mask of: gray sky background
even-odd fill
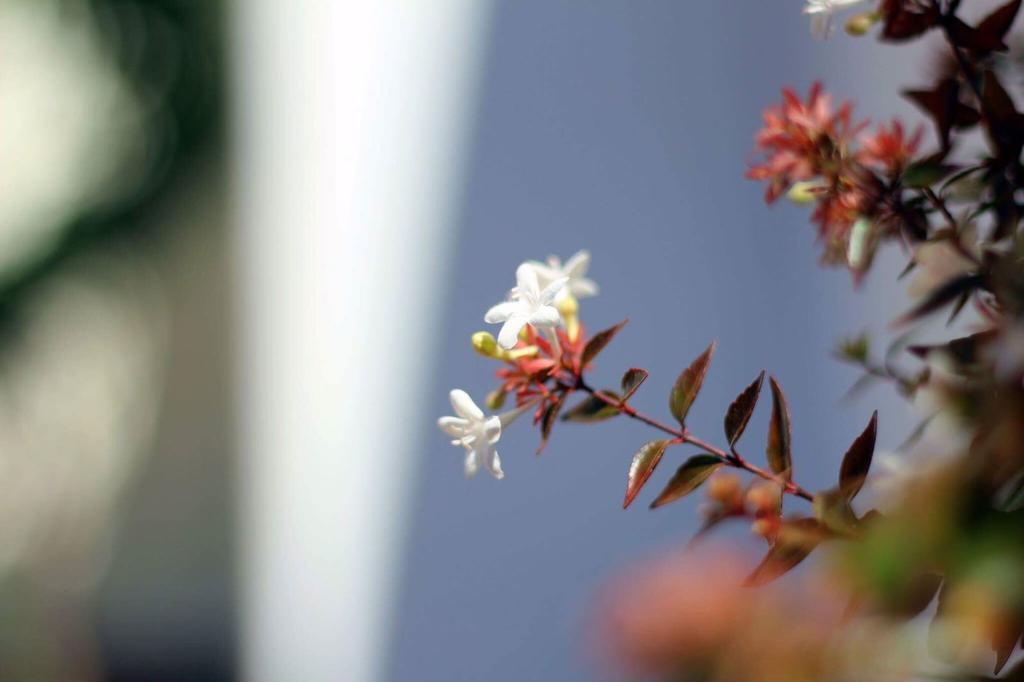
[[[763,206],[763,187],[742,178],[762,111],[789,84],[804,92],[815,77],[874,119],[911,111],[896,97],[897,85],[914,83],[915,56],[840,35],[826,44],[812,41],[798,1],[572,2],[565,0],[519,0],[495,5],[461,208],[441,357],[424,360],[437,366],[432,402],[424,410],[416,465],[422,473],[415,492],[390,656],[390,678],[396,682],[604,679],[585,647],[588,610],[600,585],[629,563],[685,543],[696,527],[699,495],[654,512],[646,506],[690,450],[671,449],[632,509],[620,509],[628,465],[635,448],[654,435],[642,425],[619,420],[590,426],[559,424],[543,457],[534,457],[537,435],[524,420],[510,429],[499,443],[507,478],[464,480],[460,455],[432,425],[437,416],[449,413],[447,390],[461,386],[479,400],[494,386],[494,365],[470,351],[469,335],[483,327],[482,314],[512,286],[514,269],[521,260],[590,249],[601,296],[583,302],[582,316],[592,332],[628,317],[632,321],[600,358],[593,380],[612,387],[631,365],[647,368],[652,376],[634,400],[639,408],[663,416],[674,377],[714,338],[719,342],[717,357],[690,419],[696,433],[721,442],[721,418],[730,400],[764,368],[777,376],[787,393],[793,417],[796,477],[811,489],[831,486],[839,459],[875,407],[883,408],[880,447],[895,447],[909,428],[904,411],[884,412],[898,403],[882,389],[845,406],[838,401],[857,375],[828,356],[838,336],[866,328],[879,330],[903,307],[902,286],[891,281],[896,259],[890,259],[856,292],[844,271],[820,269],[807,211],[787,205]],[[751,458],[761,457],[768,409],[763,401],[741,444]]]

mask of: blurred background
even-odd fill
[[[601,584],[632,561],[685,543],[697,526],[696,499],[655,512],[620,508],[628,460],[646,433],[632,424],[559,425],[543,457],[535,458],[536,434],[522,423],[501,439],[506,479],[463,479],[460,455],[433,426],[455,386],[480,399],[494,386],[493,368],[468,345],[486,309],[508,291],[518,262],[590,249],[601,296],[584,301],[582,317],[592,330],[631,318],[595,372],[611,384],[627,366],[645,366],[653,376],[635,400],[641,408],[661,413],[674,376],[713,339],[720,341],[716,361],[694,414],[696,431],[716,434],[724,406],[763,367],[778,376],[789,396],[803,483],[823,487],[857,428],[875,406],[883,410],[880,447],[894,448],[913,425],[904,407],[882,389],[839,404],[855,374],[828,356],[838,335],[880,330],[904,305],[891,289],[898,262],[883,263],[856,292],[844,272],[820,270],[807,215],[793,206],[764,207],[761,187],[742,179],[762,110],[789,84],[803,91],[817,78],[872,119],[916,115],[890,92],[913,83],[918,54],[840,35],[827,43],[812,41],[799,0],[690,2],[433,0],[419,4],[188,0],[0,0],[0,486],[0,680],[618,680],[588,644],[589,618]],[[759,410],[750,430],[763,432],[768,414]]]

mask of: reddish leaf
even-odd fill
[[[1000,158],[1006,161],[1015,161],[1019,158],[1024,141],[1024,117],[1017,111],[1012,99],[992,71],[986,71],[982,81],[982,108],[985,114],[985,122],[988,135]]]
[[[623,392],[622,399],[624,401],[628,400],[636,391],[648,377],[649,373],[645,370],[640,368],[630,368],[623,376],[621,381],[622,391]]]
[[[971,27],[956,17],[950,17],[946,23],[947,32],[952,43],[958,47],[980,52],[1002,51],[1007,49],[1000,36],[993,33],[983,32]]]
[[[612,327],[595,334],[591,339],[587,341],[581,356],[581,368],[587,367],[608,344],[622,328],[628,320],[623,321]]]
[[[996,655],[996,660],[993,673],[998,675],[1006,664],[1011,656],[1021,638],[1022,630],[1021,623],[1012,617],[1006,617],[1002,626],[997,628],[992,640],[992,647]]]
[[[564,404],[565,396],[563,395],[550,404],[541,417],[541,440],[538,448],[535,454],[540,455],[546,446],[559,412]]]
[[[936,25],[940,18],[939,10],[933,3],[916,0],[884,0],[879,9],[884,21],[882,36],[883,40],[896,41],[902,41],[918,36]]]
[[[977,31],[984,35],[1001,40],[1008,32],[1014,21],[1021,6],[1021,0],[1011,0],[991,13],[977,25]]]
[[[691,456],[683,465],[679,467],[665,488],[651,504],[652,509],[662,506],[682,498],[695,490],[720,467],[725,463],[721,458],[706,454]]]
[[[741,436],[747,425],[756,405],[765,375],[763,370],[758,376],[730,405],[725,416],[724,425],[725,432],[731,449]]]
[[[766,556],[747,579],[746,584],[750,586],[758,586],[766,584],[783,575],[804,560],[820,542],[829,536],[813,517],[784,521],[775,542],[770,547]]]
[[[970,294],[982,284],[982,278],[975,274],[968,274],[951,279],[930,294],[916,306],[895,321],[893,325],[897,327],[929,314],[945,306],[965,294]]]
[[[987,330],[964,337],[954,339],[944,344],[932,345],[917,345],[907,347],[907,351],[919,358],[924,359],[934,352],[946,352],[961,365],[971,365],[979,360],[979,351],[996,339],[997,333],[993,330]]]
[[[897,602],[890,606],[890,611],[907,619],[917,616],[929,606],[936,596],[943,582],[943,576],[933,572],[925,572],[915,577],[908,586],[897,595]]]
[[[768,464],[773,472],[784,476],[788,479],[791,474],[792,463],[791,458],[791,426],[788,405],[784,394],[775,377],[770,377],[770,386],[772,394],[772,408],[766,452]]]
[[[955,79],[946,78],[939,81],[932,90],[905,90],[902,94],[927,113],[934,122],[943,149],[949,149],[949,134],[951,129],[971,127],[979,122],[980,116],[976,110],[962,103],[959,98],[959,85]]]
[[[861,489],[869,471],[874,451],[877,432],[877,409],[873,414],[865,430],[858,436],[844,456],[840,469],[839,480],[840,489],[847,500],[851,500]]]
[[[644,444],[634,456],[629,471],[627,485],[623,506],[624,510],[630,505],[649,478],[660,461],[670,441],[666,440],[655,440]]]
[[[670,411],[680,424],[685,425],[685,419],[689,410],[697,396],[700,390],[716,347],[716,343],[712,342],[704,352],[686,369],[679,375],[670,395]]]

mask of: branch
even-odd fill
[[[678,442],[694,445],[709,454],[719,458],[724,464],[744,470],[763,479],[777,483],[785,493],[811,501],[815,496],[801,486],[752,464],[738,454],[728,452],[711,444],[706,441],[691,434],[688,429],[671,427],[649,416],[638,411],[627,403],[602,391],[593,389],[580,377],[576,387],[609,405],[616,408],[626,415],[674,437]]]

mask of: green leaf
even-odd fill
[[[848,535],[856,532],[858,521],[850,505],[849,500],[841,490],[834,488],[814,495],[813,506],[815,516],[825,528],[842,535]]]
[[[784,521],[774,542],[770,547],[766,556],[747,579],[746,584],[750,586],[760,586],[768,583],[783,575],[803,561],[819,543],[828,537],[827,532],[822,528],[817,520],[811,517]]]
[[[866,428],[857,438],[850,447],[843,459],[840,470],[839,479],[839,487],[846,499],[851,500],[861,489],[869,471],[874,451],[877,432],[877,409],[873,414]]]
[[[769,430],[766,454],[769,466],[774,473],[782,475],[788,480],[791,476],[792,463],[791,458],[791,426],[788,405],[783,391],[774,377],[769,378],[772,395],[772,411],[769,426]]]
[[[628,475],[627,487],[623,505],[623,509],[628,508],[649,478],[660,461],[670,441],[666,440],[654,440],[643,445],[633,458]]]
[[[678,377],[670,395],[670,409],[673,416],[678,420],[681,425],[685,425],[685,419],[700,390],[716,348],[716,343],[712,342],[704,352],[686,369]]]
[[[867,361],[870,350],[870,336],[865,332],[858,335],[841,339],[837,346],[835,353],[838,358],[858,365],[862,365]]]
[[[724,464],[723,459],[710,455],[703,454],[690,457],[675,473],[664,489],[652,503],[651,508],[656,508],[680,499],[697,489],[712,474]]]
[[[741,392],[728,408],[724,422],[724,427],[730,448],[733,448],[745,429],[756,405],[765,374],[763,370],[755,380]]]
[[[581,356],[581,369],[587,367],[603,350],[617,334],[627,322],[628,320],[623,321],[612,327],[595,334],[586,344]]]
[[[1024,509],[1024,473],[1019,473],[1008,481],[999,492],[997,499],[1000,508],[1007,512],[1012,512]]]
[[[649,373],[645,370],[640,368],[630,368],[623,376],[621,381],[622,391],[623,392],[622,399],[624,401],[628,400],[636,391],[648,377]]]
[[[939,162],[931,160],[910,164],[903,173],[902,182],[904,186],[912,188],[926,188],[944,179],[951,174],[960,170],[959,166]]]
[[[582,422],[586,423],[603,421],[615,417],[620,413],[619,409],[592,395],[585,398],[567,412],[561,416],[562,421]],[[618,395],[611,391],[606,390],[601,392],[617,399]]]

